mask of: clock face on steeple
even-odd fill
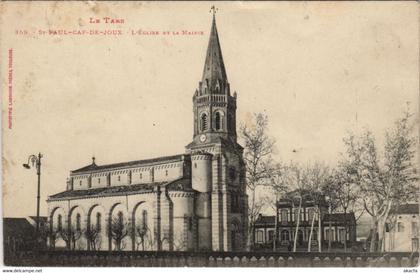
[[[199,138],[201,142],[205,142],[207,138],[205,134],[200,135],[200,138]]]

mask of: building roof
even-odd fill
[[[356,223],[354,214],[355,213],[351,212],[349,213],[345,213],[347,214],[341,213],[325,214],[323,218],[323,223],[324,221],[328,222],[331,218],[333,223],[342,224],[346,221],[344,221],[345,217],[344,217],[346,214],[346,219],[350,224],[354,224]],[[260,214],[257,218],[255,223],[255,227],[274,227],[275,223],[275,216],[269,216]]]
[[[35,227],[29,223],[29,221],[25,218],[3,218],[3,230],[4,238],[7,239],[7,237],[20,237],[25,238],[33,236],[35,232]]]
[[[73,199],[90,197],[99,196],[109,196],[116,195],[133,194],[146,192],[153,191],[156,186],[167,186],[174,183],[186,185],[184,184],[189,183],[190,179],[188,178],[181,178],[171,181],[157,182],[147,183],[128,185],[107,187],[99,188],[95,188],[80,190],[68,190],[49,196],[48,201],[52,201],[62,199]],[[186,187],[182,187],[182,191],[186,189]]]
[[[399,207],[394,207],[390,210],[390,214],[419,214],[419,204],[417,203],[413,203],[409,204],[404,204],[397,206]]]
[[[111,169],[125,167],[129,167],[133,166],[149,164],[154,163],[163,163],[169,161],[179,161],[183,160],[183,157],[187,155],[184,154],[177,154],[179,155],[165,156],[156,158],[139,160],[110,164],[102,165],[97,165],[94,160],[91,164],[75,170],[71,171],[72,174],[82,173],[91,171],[95,171]]]
[[[331,219],[332,222],[341,223],[345,223],[345,221],[352,223],[354,223],[356,222],[354,213],[352,212],[348,213],[340,213],[324,214],[323,219],[323,221],[327,221],[328,223]]]
[[[275,221],[275,216],[267,216],[260,214],[257,219],[255,223],[255,226],[258,227],[265,226],[274,225]]]
[[[309,191],[307,190],[294,190],[287,193],[281,198],[280,199],[277,204],[278,207],[292,207],[292,200],[295,205],[298,205],[300,201],[300,197],[302,197],[302,206],[306,207],[308,206],[312,206],[314,205],[314,201]],[[322,199],[321,200],[320,204],[323,206],[327,206],[327,204],[324,197],[322,196],[318,196]]]

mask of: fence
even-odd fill
[[[39,251],[37,252],[22,252],[5,256],[5,264],[11,266],[71,266],[76,267],[80,266],[87,267],[92,266],[96,267],[113,266],[158,267],[178,267],[182,266],[199,267],[205,266],[212,267],[413,267],[418,265],[419,252],[412,253],[404,252],[377,253],[353,252],[349,253],[283,252],[154,252],[148,251],[142,252],[138,251],[134,252],[124,251],[119,252],[97,251]]]

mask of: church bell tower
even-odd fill
[[[196,197],[194,202],[195,220],[197,228],[197,249],[202,250],[227,251],[244,250],[246,241],[247,221],[247,201],[243,155],[243,148],[237,143],[236,122],[236,106],[237,96],[235,92],[232,96],[225,68],[215,18],[215,8],[212,7],[213,15],[209,41],[206,53],[204,67],[201,80],[193,96],[193,141],[186,148],[186,152],[191,154],[192,178],[192,187],[196,192]]]
[[[199,145],[213,142],[219,137],[236,142],[236,92],[231,97],[230,86],[227,77],[223,60],[221,48],[216,25],[215,16],[213,12],[213,17],[210,36],[201,80],[193,96],[194,128],[193,142]]]

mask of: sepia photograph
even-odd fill
[[[394,267],[399,272],[417,272],[419,252],[419,147],[419,17],[417,1],[264,1],[182,2],[104,1],[56,2],[6,1],[0,3],[0,63],[2,94],[2,259],[3,273],[27,267],[34,269],[65,267],[250,267],[305,268],[333,267],[343,269]]]

